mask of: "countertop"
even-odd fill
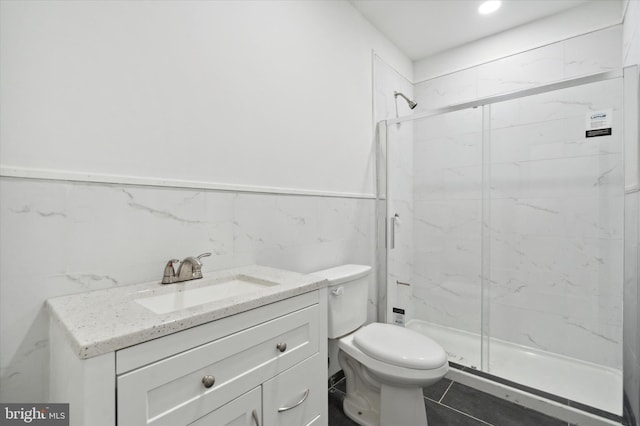
[[[116,287],[49,299],[47,303],[53,321],[59,322],[66,334],[73,349],[79,358],[84,359],[104,354],[246,311],[324,287],[329,283],[320,277],[255,265],[210,272],[203,272],[204,278],[185,282],[165,285],[155,282]],[[134,300],[149,297],[203,287],[227,278],[245,275],[279,284],[248,293],[162,314],[157,314],[138,303]]]

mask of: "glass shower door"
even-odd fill
[[[388,319],[399,321],[403,312],[406,326],[428,335],[440,343],[449,354],[450,361],[479,369],[481,365],[481,299],[482,221],[482,108],[472,108],[389,125],[386,133],[387,177],[387,215],[388,220],[387,269]]]
[[[492,104],[490,108],[490,147],[484,147],[490,153],[488,193],[488,263],[488,312],[490,335],[489,372],[519,383],[617,414],[622,414],[622,273],[624,180],[622,142],[622,78],[616,78]],[[585,137],[593,125],[604,130],[592,132],[593,137]]]
[[[502,102],[497,98],[483,106],[388,123],[384,135],[386,233],[387,318],[431,337],[443,346],[452,362],[483,371],[521,385],[619,415],[622,411],[622,325],[624,180],[622,134],[622,78],[606,78],[602,80],[534,94],[529,92]]]

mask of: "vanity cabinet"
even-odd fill
[[[56,354],[56,347],[62,345],[56,338],[56,324],[52,322],[52,400],[71,403],[71,425],[151,426],[228,426],[327,426],[327,384],[326,287],[316,290],[125,348],[95,358],[68,360],[63,353]],[[114,414],[96,419],[96,412],[108,413],[110,408]],[[87,392],[100,393],[100,397],[87,397]],[[78,389],[69,392],[69,385]]]

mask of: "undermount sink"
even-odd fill
[[[143,298],[135,299],[135,302],[157,314],[163,314],[200,305],[233,297],[247,294],[270,287],[278,285],[277,283],[255,278],[245,275],[239,275],[223,279],[217,279],[208,284],[201,285],[195,288],[187,288],[183,290],[165,294]],[[196,284],[200,284],[203,282],[192,281],[182,284],[187,286],[191,283]]]

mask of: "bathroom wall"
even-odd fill
[[[621,86],[607,84],[583,92],[572,89],[563,94],[545,95],[494,105],[491,112],[491,189],[489,254],[491,289],[491,336],[621,369],[622,335],[623,202],[622,183],[624,176],[621,132],[584,146],[576,141],[584,138],[585,111],[613,107],[615,124],[621,124]],[[414,193],[416,237],[426,236],[413,261],[413,311],[410,316],[477,333],[480,322],[481,231],[482,159],[479,109],[416,122],[413,172],[416,177]],[[619,47],[622,43],[622,26],[615,26],[417,83],[414,92],[420,108],[425,111],[553,82],[620,68],[622,63]],[[574,181],[590,191],[549,184],[553,181],[568,182],[565,170],[575,174]],[[443,127],[451,132],[441,134]]]
[[[640,250],[639,246],[640,232],[640,174],[639,170],[640,158],[640,143],[638,130],[640,117],[639,93],[636,93],[635,105],[631,85],[625,95],[632,101],[625,104],[627,121],[627,133],[625,137],[625,241],[624,300],[624,385],[625,395],[629,403],[629,408],[636,421],[636,425],[640,424],[640,317],[639,313],[640,297]],[[632,0],[628,2],[623,28],[623,37],[622,50],[623,62],[625,66],[640,66],[640,2]],[[634,88],[638,92],[639,83],[637,80]]]
[[[624,1],[592,1],[564,11],[470,43],[437,53],[429,57],[414,62],[414,81],[418,82],[449,74],[511,56],[517,56],[527,51],[536,49],[581,35],[600,30],[606,27],[620,24],[624,11]],[[496,15],[483,17],[488,20],[499,19],[500,11]],[[584,44],[583,48],[588,50],[588,45]]]
[[[48,371],[46,299],[65,294],[159,279],[166,260],[211,251],[214,256],[204,259],[204,272],[251,263],[308,272],[347,262],[375,265],[375,228],[372,52],[410,79],[412,63],[358,14],[348,2],[305,1],[233,2],[216,1],[112,2],[32,1],[0,3],[0,159],[1,163],[0,192],[0,401],[21,402],[46,401]],[[374,290],[370,296],[369,319],[376,319],[377,295]]]
[[[404,75],[390,63],[374,52],[372,64],[373,78],[373,115],[374,123],[387,119],[411,114],[411,111],[404,100],[394,98],[394,92],[399,91],[410,97],[413,92],[413,85],[410,81],[409,77]],[[376,271],[375,279],[371,281],[369,290],[370,302],[369,321],[375,320],[384,321],[387,302],[386,286],[384,282],[386,273],[375,267]],[[385,267],[384,262],[379,262],[380,256],[384,256],[384,231],[383,219],[386,213],[383,207],[387,204],[384,198],[376,201],[377,205],[374,209],[383,208],[378,217],[375,211],[368,211],[372,214],[366,220],[367,225],[374,227],[366,229],[372,229],[374,240],[370,239],[373,243],[372,250],[381,250],[376,253],[376,267]],[[337,360],[338,349],[336,342],[329,341],[329,376],[336,373],[341,369]],[[385,162],[386,150],[380,152],[383,165]],[[385,194],[384,187],[379,187],[379,193]],[[380,224],[375,222],[379,219],[383,220]],[[377,312],[372,312],[372,308],[377,308]]]
[[[371,48],[409,76],[412,64],[362,18],[348,2],[302,1],[237,2],[233,1],[90,2],[42,1],[2,2],[2,124],[0,132],[2,167],[66,173],[119,175],[265,187],[372,195],[374,191],[371,134]]]

